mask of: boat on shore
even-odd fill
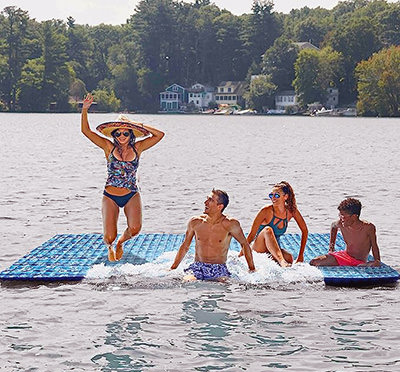
[[[328,116],[338,116],[353,117],[357,116],[357,112],[355,108],[350,108],[352,107],[346,108],[325,109],[323,106],[320,110],[313,111],[310,115],[311,116],[319,116],[323,117]]]
[[[341,116],[349,117],[353,117],[357,116],[357,112],[356,108],[351,108],[351,107],[346,109],[340,110],[338,111],[338,115]]]
[[[283,115],[287,112],[285,110],[277,109],[270,109],[265,113],[268,115]]]
[[[202,114],[213,114],[215,113],[215,109],[207,109],[209,110],[205,110],[200,113]]]
[[[228,115],[232,114],[232,110],[228,109],[219,109],[215,111],[214,114],[215,115]]]
[[[214,115],[228,115],[233,114],[241,109],[240,108],[240,107],[236,105],[224,104],[220,104],[218,108],[214,113]]]
[[[243,110],[238,110],[233,112],[234,115],[253,115],[257,113],[255,110],[250,109],[247,109]]]
[[[321,108],[321,109],[314,112],[314,116],[333,116],[335,113],[336,112],[332,109],[327,109],[324,107]]]

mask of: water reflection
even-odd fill
[[[190,299],[182,303],[182,310],[181,321],[188,326],[188,331],[185,340],[186,347],[196,356],[197,362],[193,364],[193,370],[200,371],[224,370],[236,367],[239,363],[237,352],[237,348],[230,337],[234,336],[240,324],[240,317],[230,314],[223,310],[226,306],[226,294],[222,292],[218,293],[204,293],[196,297]]]
[[[102,367],[102,371],[133,371],[131,372],[141,371],[146,367],[150,367],[154,366],[150,359],[146,357],[147,349],[159,348],[161,346],[146,341],[145,328],[152,327],[154,328],[154,324],[150,321],[148,316],[127,316],[124,319],[108,324],[106,328],[106,335],[104,344],[111,347],[114,351],[96,355],[91,360],[97,365]]]
[[[228,289],[223,293],[214,294],[205,293],[183,302],[183,312],[181,320],[190,326],[186,342],[186,346],[207,364],[193,368],[200,371],[209,371],[223,367],[228,369],[236,367],[232,370],[245,370],[250,368],[288,368],[292,365],[281,357],[286,357],[301,352],[304,348],[294,336],[286,336],[293,333],[292,312],[263,312],[251,310],[237,310],[243,307],[243,303],[236,304],[230,299],[231,295]]]
[[[290,311],[278,301],[274,310],[265,306],[265,299],[261,298],[260,306],[266,310],[253,310],[257,299],[249,297],[247,301],[236,292],[238,288],[216,283],[197,283],[185,287],[189,292],[180,293],[184,288],[172,290],[178,298],[165,302],[165,308],[159,307],[153,315],[143,304],[142,314],[129,315],[120,320],[107,324],[101,352],[93,357],[92,361],[104,371],[132,371],[155,370],[176,371],[176,366],[184,363],[189,370],[198,371],[230,370],[234,371],[250,369],[262,370],[280,368],[291,368],[309,349],[303,345],[302,325],[296,311]]]
[[[219,309],[218,302],[224,300],[224,294],[204,294],[198,298],[189,300],[183,302],[183,314],[181,318],[183,322],[191,324],[191,329],[190,336],[194,338],[199,338],[208,341],[215,341],[222,340],[229,335],[233,327],[227,313],[223,312]]]

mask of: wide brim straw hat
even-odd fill
[[[101,124],[96,127],[96,130],[108,137],[112,137],[112,132],[117,129],[131,129],[136,137],[141,137],[149,135],[151,133],[146,129],[144,128],[142,123],[132,121],[124,115],[120,114],[115,121],[107,122]]]

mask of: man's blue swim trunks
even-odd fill
[[[218,279],[222,277],[228,277],[232,275],[228,270],[226,264],[214,264],[199,262],[195,261],[195,262],[191,264],[188,268],[184,269],[185,272],[189,272],[193,274],[198,280],[214,280]]]

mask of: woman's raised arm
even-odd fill
[[[88,118],[88,111],[90,107],[93,102],[93,97],[89,92],[85,98],[84,98],[82,107],[81,120],[81,132],[90,140],[96,145],[106,151],[109,146],[110,141],[102,137],[96,133],[91,130],[89,125]]]
[[[139,153],[139,155],[144,151],[150,148],[156,144],[164,137],[165,133],[151,126],[142,124],[143,128],[147,130],[151,133],[151,137],[145,139],[141,141],[136,142],[136,146],[137,150]]]

